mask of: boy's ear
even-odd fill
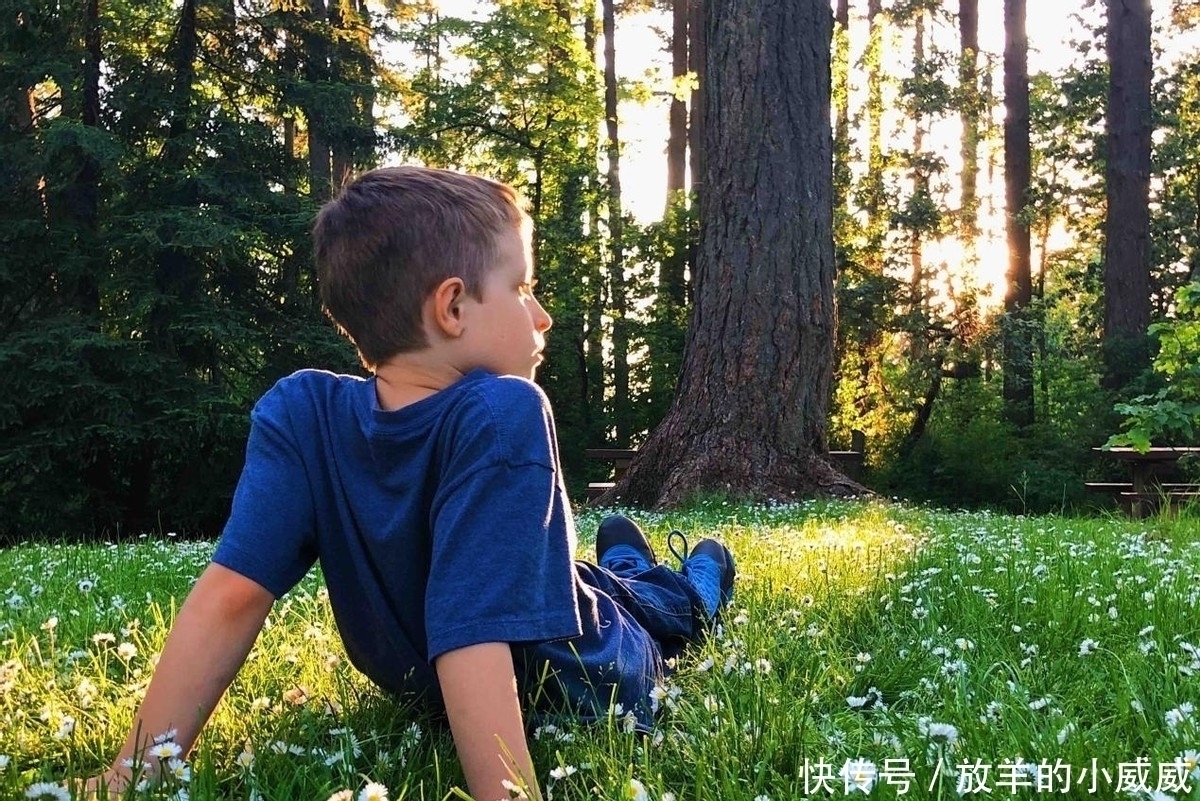
[[[434,327],[444,335],[452,338],[461,335],[464,327],[462,304],[467,295],[463,280],[457,276],[446,279],[435,288],[430,299]]]

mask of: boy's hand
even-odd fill
[[[91,777],[81,783],[68,784],[66,789],[76,792],[74,797],[80,801],[94,801],[98,799],[106,799],[113,801],[121,797],[127,788],[130,780],[129,774],[123,774],[111,769],[100,775]]]
[[[455,744],[472,797],[484,801],[510,798],[506,781],[522,785],[531,801],[541,800],[525,736],[510,647],[507,643],[484,643],[447,652],[436,659],[435,664]]]

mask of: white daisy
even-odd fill
[[[631,778],[622,793],[622,798],[626,801],[649,801],[649,795],[643,783],[636,779]]]
[[[71,793],[64,787],[57,784],[46,782],[40,782],[30,785],[25,792],[25,797],[31,799],[52,799],[55,801],[71,801]]]
[[[358,801],[388,801],[388,789],[385,785],[375,782],[369,782],[360,792],[358,796]]]
[[[170,741],[166,741],[152,746],[148,751],[148,755],[163,760],[168,760],[178,757],[182,751],[181,747],[177,744]]]

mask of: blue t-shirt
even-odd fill
[[[486,642],[511,642],[517,674],[528,702],[537,710],[568,710],[587,719],[605,715],[613,702],[636,714],[641,729],[650,722],[646,701],[663,667],[656,643],[614,600],[582,581],[573,561],[576,534],[558,464],[556,435],[549,404],[539,387],[527,380],[474,371],[443,391],[396,411],[383,411],[377,404],[375,381],[307,369],[279,381],[253,409],[246,461],[214,560],[282,598],[319,558],[338,628],[351,662],[379,686],[394,692],[414,692],[441,703],[433,661],[446,651]]]

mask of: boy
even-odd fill
[[[126,744],[103,780],[120,790],[130,779],[125,763],[161,733],[174,729],[176,743],[188,750],[250,651],[270,608],[320,559],[338,628],[351,662],[384,690],[417,693],[445,710],[470,792],[479,801],[508,798],[507,783],[522,784],[539,796],[526,741],[522,701],[536,711],[567,709],[584,718],[602,718],[616,702],[648,728],[648,694],[662,673],[664,659],[701,634],[733,592],[734,564],[728,550],[712,539],[700,542],[678,571],[658,565],[641,530],[624,517],[605,519],[597,535],[598,566],[572,560],[577,540],[559,469],[553,420],[545,397],[532,381],[552,321],[533,295],[529,221],[511,188],[481,178],[433,169],[402,167],[368,171],[321,211],[313,232],[321,296],[328,314],[354,343],[372,378],[362,379],[309,370],[285,378],[261,398],[254,409],[245,465],[221,542],[178,615]]]

